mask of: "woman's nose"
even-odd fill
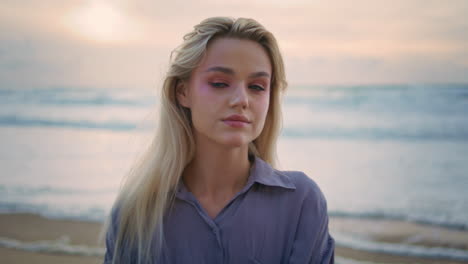
[[[239,107],[244,108],[248,107],[249,101],[247,87],[244,86],[246,85],[240,84],[234,89],[233,94],[231,100],[231,106],[234,107]]]

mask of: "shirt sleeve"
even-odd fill
[[[296,231],[294,242],[293,242],[291,255],[289,259],[290,264],[301,264],[305,263],[314,264],[334,264],[334,256],[335,242],[329,233],[328,226],[328,221],[327,204],[325,198],[316,184],[315,189],[308,192],[303,202],[300,217]]]

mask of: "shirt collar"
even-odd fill
[[[247,191],[255,182],[263,185],[275,187],[279,187],[287,189],[296,189],[295,185],[290,178],[290,176],[286,174],[271,167],[272,166],[258,157],[255,157],[254,161],[250,169],[249,176],[248,180],[246,185],[241,192]],[[187,193],[189,193],[181,178],[177,187],[177,191],[176,196],[180,198],[187,198]]]
[[[255,161],[251,168],[250,172],[249,181],[257,182],[261,184],[269,186],[280,187],[288,189],[296,189],[296,187],[288,175],[271,167],[272,166],[258,157],[255,157]]]

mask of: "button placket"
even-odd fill
[[[220,247],[221,249],[222,247],[222,243],[221,239],[220,232],[219,228],[216,226],[215,225],[212,229],[213,232],[217,240],[218,244]]]

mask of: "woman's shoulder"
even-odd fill
[[[275,169],[274,172],[282,177],[288,178],[295,187],[295,194],[305,199],[313,199],[321,202],[326,203],[324,195],[321,189],[315,180],[308,175],[301,171],[279,170]]]

